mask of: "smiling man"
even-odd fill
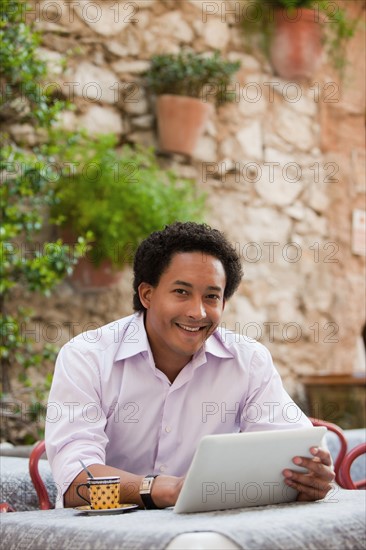
[[[156,367],[165,374],[172,383],[181,371],[217,327],[220,321],[225,302],[224,294],[226,283],[226,277],[224,268],[220,260],[203,252],[184,252],[175,254],[166,270],[160,277],[159,284],[155,287],[149,283],[143,282],[139,285],[139,299],[146,311],[145,326]]]
[[[287,429],[311,426],[310,422],[286,393],[267,349],[259,343],[222,329],[219,325],[226,301],[233,295],[240,282],[242,274],[239,258],[222,233],[203,224],[177,222],[149,236],[137,249],[134,264],[134,314],[94,331],[81,334],[64,346],[58,357],[48,405],[57,413],[51,418],[48,414],[46,428],[46,446],[55,481],[63,491],[65,506],[75,506],[83,503],[76,494],[75,485],[85,482],[86,476],[78,460],[82,459],[94,476],[119,475],[121,479],[121,501],[138,503],[148,508],[172,506],[177,500],[184,478],[200,440],[204,435],[275,429]],[[294,457],[294,462],[307,468],[306,474],[287,470],[283,472],[287,484],[299,491],[299,500],[316,500],[324,497],[331,488],[334,474],[329,453],[322,449],[312,449],[313,458]]]

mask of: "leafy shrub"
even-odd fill
[[[66,228],[72,228],[73,233],[84,235],[90,231],[93,235],[91,258],[97,264],[104,259],[110,259],[115,266],[122,266],[128,259],[123,251],[135,249],[141,240],[153,231],[162,228],[167,224],[177,220],[183,221],[200,219],[203,211],[204,196],[196,191],[194,181],[179,177],[171,170],[162,170],[159,165],[152,149],[147,149],[140,147],[135,150],[126,145],[118,153],[115,148],[116,142],[114,135],[102,135],[94,139],[88,138],[84,133],[76,137],[72,136],[62,144],[62,158],[75,164],[75,169],[71,171],[69,166],[57,182],[57,201],[51,209],[54,222]]]
[[[72,271],[72,267],[85,248],[82,239],[70,255],[69,247],[60,242],[44,242],[40,235],[44,226],[45,214],[55,200],[53,181],[56,175],[50,169],[56,149],[47,138],[58,113],[65,105],[42,92],[42,82],[46,75],[46,65],[36,57],[40,37],[23,21],[25,4],[14,0],[3,0],[1,8],[0,37],[2,44],[0,51],[0,84],[1,88],[0,121],[7,124],[31,124],[35,132],[42,130],[43,143],[29,150],[26,144],[16,143],[4,130],[1,135],[3,146],[0,152],[0,172],[1,176],[0,199],[1,218],[0,241],[0,282],[2,318],[0,323],[1,389],[1,405],[8,402],[12,394],[11,373],[15,368],[25,389],[32,389],[32,382],[27,374],[29,367],[38,367],[55,356],[55,349],[48,345],[41,347],[23,330],[33,313],[23,306],[14,311],[11,302],[15,292],[26,302],[28,292],[50,293],[56,284]],[[38,399],[43,394],[37,386],[30,399]],[[4,422],[5,438],[12,440],[14,436],[7,429]]]
[[[228,90],[232,75],[240,68],[240,62],[231,62],[221,59],[219,53],[215,52],[213,56],[208,57],[201,54],[185,51],[178,54],[164,54],[156,55],[151,58],[151,68],[145,73],[147,86],[155,95],[167,94],[180,95],[199,98],[214,99],[217,104],[221,104],[231,100],[232,96]]]

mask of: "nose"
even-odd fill
[[[204,319],[206,316],[206,312],[204,304],[200,298],[194,299],[192,298],[187,309],[186,314],[189,318],[197,320]]]

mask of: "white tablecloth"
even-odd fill
[[[0,548],[4,550],[55,550],[59,549],[76,550],[147,550],[161,550],[174,543],[174,539],[184,533],[195,533],[216,532],[226,537],[240,548],[260,550],[336,550],[365,549],[366,491],[348,491],[337,489],[323,501],[308,503],[297,503],[193,514],[175,514],[172,509],[144,511],[138,510],[119,515],[107,515],[81,516],[71,509],[1,514],[1,539]],[[199,548],[210,548],[206,546],[195,546]]]

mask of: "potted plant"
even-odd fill
[[[75,243],[77,235],[86,236],[90,244],[90,252],[76,265],[72,281],[80,288],[97,288],[114,284],[120,279],[120,273],[122,266],[133,261],[133,254],[140,241],[153,231],[160,229],[176,220],[184,221],[201,219],[204,203],[204,195],[197,193],[193,180],[181,178],[173,171],[161,169],[152,150],[140,147],[135,150],[126,145],[119,151],[115,150],[116,140],[114,135],[103,135],[92,139],[83,134],[76,139],[72,136],[63,143],[62,162],[63,170],[57,182],[57,204],[52,207],[52,221],[62,227],[64,240]]]
[[[220,54],[216,52],[211,56],[184,51],[178,54],[164,54],[152,56],[151,67],[145,74],[147,88],[157,96],[156,107],[160,147],[163,151],[176,152],[192,155],[198,140],[204,130],[209,115],[212,110],[212,104],[220,105],[232,99],[232,95],[227,91],[232,75],[240,68],[240,63],[226,61],[220,58]]]
[[[336,2],[328,2],[328,0],[250,0],[244,21],[244,31],[249,34],[261,29],[265,34],[264,46],[276,74],[287,79],[309,79],[320,66],[323,48],[325,44],[329,60],[342,77],[346,64],[345,49],[346,43],[354,34],[357,21],[348,18],[345,10]]]

